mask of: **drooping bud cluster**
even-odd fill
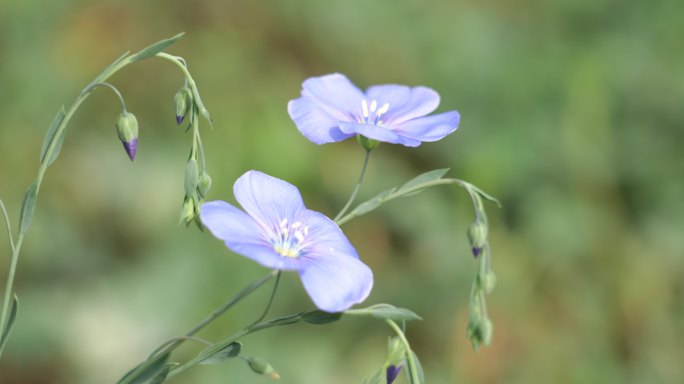
[[[489,345],[492,339],[493,325],[487,314],[486,295],[492,292],[496,284],[496,277],[491,268],[491,258],[488,240],[488,229],[487,218],[479,191],[471,188],[467,188],[473,201],[475,212],[475,221],[469,225],[467,233],[473,255],[478,259],[478,270],[473,283],[469,305],[469,319],[467,329],[467,336],[476,351],[482,345]]]
[[[186,164],[184,184],[185,194],[180,216],[180,222],[188,225],[194,221],[201,230],[202,227],[199,218],[199,210],[202,203],[211,186],[211,178],[204,168],[200,171],[197,159],[191,155],[191,157]]]
[[[138,123],[136,117],[131,113],[124,110],[119,116],[115,124],[118,136],[124,147],[126,152],[131,160],[132,161],[134,160],[137,152],[138,136]]]

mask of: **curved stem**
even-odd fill
[[[391,319],[387,319],[386,321],[388,324],[394,331],[400,339],[406,351],[406,357],[409,368],[411,378],[411,382],[415,384],[420,383],[417,372],[416,365],[411,348],[404,334],[397,324]]]
[[[222,306],[218,308],[188,331],[183,337],[176,338],[172,341],[163,344],[154,351],[151,356],[162,354],[172,351],[185,341],[185,338],[190,337],[205,327],[232,307],[254,291],[263,285],[276,275],[279,276],[279,272],[275,270],[244,288]]]
[[[57,128],[53,137],[57,138],[62,136],[69,122],[76,111],[92,92],[94,85],[102,82],[127,65],[131,63],[130,59],[126,58],[122,56],[96,78],[97,81],[87,86],[79,95],[71,106],[66,112],[62,120]],[[9,317],[8,309],[12,294],[12,289],[19,256],[24,237],[24,233],[19,233],[15,244],[7,279],[0,323],[0,329],[5,329]],[[36,195],[37,195],[43,180],[46,171],[49,165],[49,161],[42,161],[39,167],[37,177],[35,181],[36,185]],[[52,140],[47,146],[44,159],[50,159],[57,148],[59,140]],[[4,344],[0,346],[0,357],[4,349]]]
[[[98,82],[100,83],[95,83],[90,85],[83,90],[82,93],[90,92],[94,89],[99,86],[103,86],[107,87],[113,91],[115,93],[119,100],[121,104],[123,112],[125,115],[127,112],[125,102],[123,97],[116,87],[109,83],[103,82]]]
[[[11,226],[8,213],[4,204],[0,198],[0,208],[2,211],[3,215],[5,219],[6,228],[7,228],[9,243],[10,243],[10,247],[12,254],[14,251],[15,247],[12,235]]]
[[[266,307],[264,311],[260,317],[255,321],[251,324],[253,325],[260,322],[261,321],[265,318],[269,311],[274,299],[276,292],[278,288],[280,279],[282,274],[282,271],[278,270],[276,276],[276,280],[270,297]]]
[[[462,180],[449,178],[450,179],[438,179],[416,185],[409,189],[403,189],[399,192],[392,193],[383,198],[381,203],[385,203],[396,198],[403,197],[427,188],[439,185],[450,185],[454,184],[459,185],[465,188],[471,196],[472,200],[472,193],[477,193],[496,203],[500,207],[500,203],[494,198],[490,196],[478,188],[471,184]],[[340,218],[336,218],[335,222],[340,226],[356,217],[361,216],[353,211],[348,214]],[[477,212],[478,205],[478,201],[472,201]]]
[[[345,205],[339,213],[334,217],[333,221],[337,222],[344,215],[351,205],[360,189],[360,187],[363,181],[365,174],[369,161],[371,150],[366,150],[363,166],[358,180],[356,185],[350,197]],[[342,225],[339,222],[338,225]]]

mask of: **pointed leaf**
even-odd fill
[[[33,215],[35,209],[35,205],[37,197],[37,181],[34,181],[27,190],[24,196],[21,207],[20,222],[19,231],[20,235],[24,235],[30,226]]]
[[[197,356],[202,360],[198,363],[204,365],[220,363],[232,358],[236,357],[240,354],[242,345],[240,342],[232,342],[222,349],[216,350],[210,350],[207,354],[203,351]]]
[[[344,314],[357,315],[368,315],[377,318],[398,321],[423,320],[422,318],[412,311],[404,308],[398,308],[388,304],[377,304],[375,305],[361,309],[354,309],[345,311]]]
[[[171,353],[166,353],[164,354],[152,357],[131,370],[118,381],[117,384],[143,384],[163,373],[163,372],[167,367],[166,363]]]
[[[57,141],[47,161],[48,166],[52,164],[58,155],[60,151],[64,137],[65,130],[62,130],[57,136],[57,131],[64,119],[65,115],[65,108],[62,106],[53,120],[45,136],[41,150],[41,154],[40,159],[41,163],[46,161],[47,152],[50,145],[53,141]]]
[[[411,192],[416,192],[415,189],[421,185],[429,182],[441,179],[448,171],[450,169],[446,168],[444,169],[438,169],[427,172],[420,175],[412,179],[403,185],[398,189],[397,194],[402,195]]]
[[[2,351],[7,341],[17,315],[18,307],[18,297],[14,294],[7,323],[0,336],[0,351]]]
[[[395,192],[396,188],[395,186],[394,188],[384,191],[369,200],[358,205],[349,215],[352,216],[359,216],[367,213],[375,209],[381,205],[385,201]]]
[[[320,325],[329,323],[334,322],[340,319],[343,313],[331,313],[318,310],[314,310],[305,313],[302,317],[302,320],[307,323],[312,324]]]
[[[172,37],[158,42],[153,44],[130,56],[130,62],[139,61],[153,56],[160,52],[180,39],[185,33],[180,33]]]
[[[416,354],[412,351],[410,351],[411,355],[413,358],[418,379],[418,382],[413,382],[411,379],[410,364],[407,370],[406,368],[406,373],[408,377],[408,381],[412,384],[423,384],[425,383],[425,379],[424,372],[422,365],[419,360]]]

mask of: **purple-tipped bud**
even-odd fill
[[[178,126],[182,123],[186,115],[189,113],[193,103],[193,98],[191,90],[187,87],[183,87],[175,94],[174,99],[176,114],[176,119]]]
[[[402,366],[400,365],[397,366],[393,365],[389,365],[386,371],[386,380],[387,384],[392,384],[399,374],[401,370]]]
[[[133,139],[129,142],[122,142],[126,152],[131,160],[132,161],[134,161],[136,155],[137,149],[138,139],[136,138],[134,139]]]
[[[132,162],[136,156],[138,140],[138,123],[136,117],[132,114],[124,111],[119,117],[115,124],[118,136],[124,147]]]
[[[487,235],[487,225],[482,221],[476,219],[468,228],[467,234],[469,239],[472,250],[474,256],[477,257],[481,254],[482,250],[486,243]]]

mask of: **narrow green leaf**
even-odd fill
[[[377,318],[398,321],[423,320],[422,318],[412,311],[404,308],[398,308],[388,304],[377,304],[375,305],[361,309],[354,309],[345,311],[344,313],[352,315],[368,315]]]
[[[158,42],[153,44],[130,56],[130,61],[133,62],[142,60],[153,56],[162,51],[166,48],[174,43],[182,37],[185,33],[180,33],[172,37]]]
[[[320,325],[329,323],[334,322],[340,319],[343,313],[331,313],[318,310],[313,310],[308,312],[307,312],[302,316],[302,320],[307,323],[312,324]]]
[[[197,109],[200,113],[208,122],[213,129],[213,119],[210,114],[208,110],[204,105],[201,99],[197,86],[193,82],[192,87],[193,99]]]
[[[304,313],[302,312],[291,315],[284,316],[276,318],[263,322],[252,325],[249,329],[253,332],[259,330],[279,326],[293,324],[301,321],[302,317]]]
[[[349,215],[352,216],[359,216],[367,213],[377,208],[384,202],[396,191],[396,186],[394,188],[384,191],[369,200],[358,205]]]
[[[53,141],[57,141],[50,156],[47,160],[47,164],[48,166],[52,164],[58,155],[60,151],[64,137],[65,130],[62,130],[58,137],[56,137],[57,131],[64,119],[65,115],[65,108],[62,106],[53,120],[45,136],[41,150],[41,154],[40,159],[41,163],[45,162],[48,148]]]
[[[364,379],[363,384],[385,384],[385,377],[386,373],[384,369],[381,368],[380,370],[376,371],[374,375],[372,377]]]
[[[93,84],[100,83],[105,77],[110,75],[110,71],[117,65],[121,63],[122,61],[128,57],[129,51],[127,51],[120,56],[114,61],[105,68],[85,89],[89,89],[91,88]]]
[[[205,354],[203,350],[198,356],[200,360],[199,364],[205,365],[212,364],[220,363],[232,358],[236,357],[240,354],[242,345],[240,342],[232,342],[225,347],[216,351],[211,351]]]
[[[37,181],[34,181],[27,190],[24,196],[21,207],[20,223],[19,228],[19,234],[24,235],[30,226],[33,215],[35,209],[35,205],[37,197]]]
[[[149,381],[149,384],[161,384],[166,381],[166,379],[168,376],[172,368],[178,365],[178,363],[167,363],[161,371],[154,377]]]
[[[427,172],[420,175],[412,179],[403,185],[397,190],[397,194],[403,195],[408,192],[413,192],[413,188],[414,189],[422,184],[441,179],[448,171],[450,169],[447,168],[443,169],[438,169]]]
[[[155,356],[145,361],[131,370],[118,381],[117,384],[142,384],[158,377],[167,367],[166,363],[171,353],[166,353],[161,355]]]
[[[10,308],[10,312],[7,323],[2,332],[0,336],[0,351],[2,351],[7,341],[17,315],[18,307],[18,298],[15,293],[13,297],[12,303]]]
[[[408,376],[408,381],[413,384],[424,384],[425,382],[425,377],[423,368],[416,354],[412,351],[410,351],[411,355],[413,358],[415,365],[418,381],[419,382],[415,383],[411,380],[410,367],[406,368],[406,372]]]

